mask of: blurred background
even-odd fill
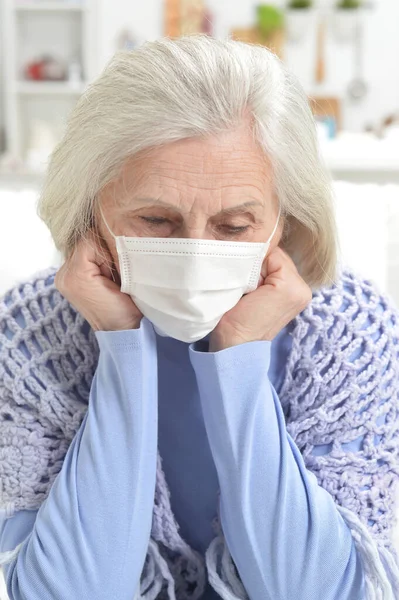
[[[359,273],[375,281],[379,288],[399,302],[399,68],[399,0],[310,0],[272,1],[262,4],[249,0],[45,0],[0,0],[0,294],[16,282],[60,260],[45,227],[35,215],[35,204],[45,173],[48,157],[63,132],[67,116],[87,84],[97,76],[117,49],[133,49],[149,39],[201,32],[222,38],[227,36],[271,47],[298,76],[307,93],[316,118],[322,152],[334,179],[336,206],[343,260]]]

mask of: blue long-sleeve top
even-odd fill
[[[364,600],[364,589],[362,565],[349,530],[328,492],[319,486],[314,475],[307,470],[299,450],[287,432],[283,412],[277,394],[282,383],[291,338],[285,329],[271,342],[259,340],[210,354],[206,341],[191,345],[156,335],[150,323],[144,318],[138,330],[96,333],[101,353],[92,385],[87,413],[69,448],[62,467],[39,511],[22,510],[0,524],[0,552],[11,550],[23,541],[19,555],[4,567],[9,600],[69,600],[73,598],[131,600],[139,583],[150,536],[156,473],[157,445],[163,458],[163,466],[171,494],[171,503],[182,535],[192,547],[203,554],[214,536],[212,521],[218,511],[218,493],[220,489],[220,513],[224,536],[250,600]],[[342,445],[349,451],[360,450],[361,438]],[[218,596],[208,584],[203,600],[212,600]],[[314,454],[326,454],[331,446],[315,446]]]

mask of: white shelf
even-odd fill
[[[321,150],[326,164],[330,170],[334,179],[358,182],[380,183],[382,184],[399,183],[399,136],[396,140],[392,138],[378,139],[369,134],[344,134],[333,140],[325,141],[321,144]]]
[[[15,6],[15,10],[18,12],[72,12],[83,11],[87,9],[87,5],[83,4],[74,3],[61,0],[57,2],[36,1],[32,0],[32,2],[16,3]]]
[[[86,83],[76,84],[72,84],[67,81],[55,82],[18,81],[16,87],[18,93],[26,95],[79,95],[83,93],[87,85]]]
[[[399,139],[396,141],[373,138],[369,135],[356,134],[352,134],[347,136],[326,142],[321,145],[322,152],[329,168],[334,171],[392,171],[399,174]]]
[[[72,107],[87,87],[87,81],[91,81],[98,72],[97,65],[98,59],[96,21],[98,0],[0,0],[0,53],[3,57],[3,76],[0,85],[4,98],[4,116],[6,147],[6,154],[21,162],[25,159],[28,151],[31,122],[44,120],[54,132],[60,131]],[[74,83],[67,81],[36,81],[24,80],[22,74],[28,63],[37,57],[47,53],[56,57],[66,63],[73,57],[81,66],[86,81]],[[54,104],[54,111],[47,108]]]

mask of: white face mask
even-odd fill
[[[262,264],[278,225],[280,214],[272,234],[266,243],[232,242],[196,239],[150,238],[115,236],[110,229],[101,210],[105,224],[116,242],[121,274],[121,291],[129,295],[143,315],[150,320],[159,334],[189,343],[202,339],[216,327],[223,315],[235,306],[243,295],[257,289]]]

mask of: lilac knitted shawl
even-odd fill
[[[364,566],[367,600],[393,600],[399,597],[399,561],[391,540],[396,514],[396,485],[399,475],[399,316],[387,298],[380,296],[369,282],[359,280],[347,271],[333,288],[316,293],[309,307],[291,323],[292,346],[281,391],[279,395],[286,421],[287,430],[297,445],[309,470],[332,496],[340,513],[350,529]],[[47,496],[54,480],[61,468],[68,448],[87,411],[91,383],[98,361],[98,346],[93,332],[83,318],[59,293],[54,285],[54,268],[11,290],[0,303],[0,510],[7,518],[22,509],[38,509]],[[215,537],[203,559],[181,537],[171,508],[168,489],[159,456],[151,541],[136,598],[194,600],[201,596],[207,579],[221,597],[227,600],[241,600],[247,597],[224,540],[220,526],[216,524]],[[363,448],[356,453],[346,453],[341,444],[364,435]],[[332,444],[330,453],[323,456],[312,455],[312,447],[319,444]],[[0,564],[10,561],[19,551],[20,546],[0,555]],[[384,425],[376,426],[376,418],[386,414]],[[360,358],[352,358],[360,348]],[[375,434],[381,440],[375,445]]]

